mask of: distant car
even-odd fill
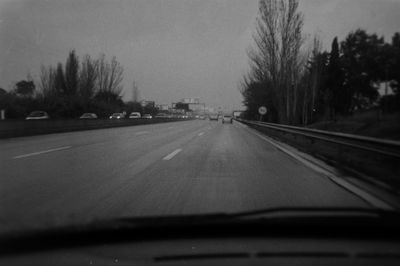
[[[42,111],[34,111],[30,113],[25,119],[26,120],[43,120],[48,119],[51,117],[46,113],[48,112]]]
[[[231,123],[232,125],[233,121],[233,117],[230,115],[223,115],[222,120],[223,125],[225,123]]]
[[[206,118],[204,115],[200,115],[198,119],[203,120],[207,119]]]
[[[98,118],[96,114],[94,113],[84,113],[81,117],[80,115],[80,119],[96,119]]]
[[[152,119],[153,118],[151,114],[144,114],[142,117],[142,118],[147,119]]]
[[[209,116],[209,120],[212,121],[213,120],[218,121],[218,114],[210,114]]]
[[[138,112],[132,112],[129,116],[130,119],[137,119],[141,118],[141,114]]]
[[[108,118],[111,119],[120,119],[124,118],[124,115],[121,113],[114,113]]]
[[[168,118],[168,115],[164,113],[160,113],[156,115],[155,118]]]

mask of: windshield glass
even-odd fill
[[[0,0],[0,233],[12,230],[46,228],[115,218],[244,212],[261,209],[291,207],[324,208],[395,208],[399,206],[400,172],[400,0],[363,1],[283,0],[81,0],[24,0],[12,1]]]

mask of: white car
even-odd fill
[[[147,119],[152,119],[153,118],[151,114],[144,114],[142,118]]]
[[[48,112],[42,111],[34,111],[30,113],[25,119],[26,120],[43,120],[48,119],[50,118],[48,114],[46,113]]]
[[[124,115],[121,113],[114,113],[108,118],[111,119],[120,119],[124,118]]]
[[[232,125],[233,121],[233,117],[230,115],[223,115],[222,120],[223,125],[225,123],[231,123]]]
[[[96,114],[94,113],[84,113],[81,117],[80,115],[80,119],[96,119],[98,118]]]
[[[129,116],[130,119],[137,119],[141,118],[141,114],[138,112],[132,112]]]

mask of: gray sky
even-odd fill
[[[238,89],[238,83],[248,67],[246,51],[250,44],[258,8],[258,0],[78,0],[0,0],[0,86],[8,90],[17,81],[25,78],[28,72],[36,79],[41,65],[55,64],[59,61],[65,62],[69,49],[75,49],[80,56],[88,53],[96,57],[99,53],[104,53],[110,58],[114,54],[125,68],[124,83],[126,99],[131,98],[131,81],[136,80],[141,93],[141,97],[159,103],[169,103],[185,97],[199,97],[210,106],[223,106],[227,108],[240,108],[242,99]],[[390,38],[393,33],[400,30],[400,0],[300,0],[300,8],[305,16],[304,33],[308,36],[318,33],[324,42],[325,47],[329,47],[333,37],[338,35],[341,40],[351,31],[360,27]]]

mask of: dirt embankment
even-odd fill
[[[400,112],[388,114],[381,114],[374,110],[368,111],[362,113],[358,113],[348,117],[340,117],[335,121],[328,121],[320,122],[307,126],[310,128],[338,132],[360,135],[379,138],[385,139],[400,140]]]

